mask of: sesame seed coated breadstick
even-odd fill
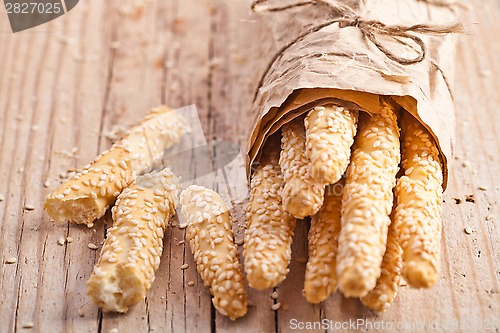
[[[244,277],[239,260],[238,250],[234,242],[228,207],[218,194],[211,190],[200,186],[192,185],[182,192],[180,200],[182,207],[182,213],[188,224],[186,236],[188,240],[197,265],[197,269],[201,276],[206,286],[210,286],[210,290],[213,297],[212,301],[215,307],[219,312],[233,320],[246,314],[247,310],[247,297]]]
[[[250,197],[247,210],[247,229],[245,233],[244,253],[246,274],[250,286],[257,289],[264,289],[276,286],[284,280],[289,271],[288,266],[291,259],[291,246],[296,222],[295,218],[284,210],[282,205],[283,177],[279,165],[279,149],[275,149],[266,156],[262,156],[262,163],[256,169],[252,175],[250,188]]]
[[[403,274],[409,284],[414,287],[432,287],[438,280],[440,243],[442,226],[441,214],[442,210],[443,175],[439,157],[439,151],[430,136],[422,125],[409,114],[405,114],[402,118],[401,124],[403,136],[402,159],[402,167],[405,174],[398,180],[395,193],[397,202],[395,218],[399,241],[403,250]]]
[[[279,162],[284,178],[285,183],[283,193],[283,205],[286,211],[297,218],[303,218],[307,216],[313,215],[319,210],[323,203],[324,186],[311,177],[309,170],[309,166],[310,162],[306,155],[306,139],[304,123],[301,117],[293,120],[282,126],[282,130],[281,153]]]
[[[170,220],[175,213],[175,208],[179,187],[179,180],[168,168],[160,172],[152,172],[139,177],[119,195],[115,205],[112,209],[113,225],[107,232],[107,237],[101,252],[99,260],[87,284],[87,292],[94,302],[106,311],[127,312],[129,306],[143,300],[155,277],[155,272],[159,267],[163,246],[164,231]]]
[[[339,287],[346,297],[363,297],[374,288],[381,271],[381,265],[386,246],[388,227],[390,223],[389,215],[393,205],[393,189],[395,185],[400,155],[399,131],[397,122],[397,118],[392,106],[382,100],[380,113],[372,116],[365,114],[361,116],[349,167],[342,202],[342,209],[341,230],[339,238],[337,261],[337,271],[339,282]]]
[[[338,183],[326,186],[323,207],[311,218],[311,225],[308,236],[309,246],[309,257],[306,268],[304,290],[304,294],[307,300],[312,303],[319,303],[329,297],[329,295],[337,289],[336,259],[338,240],[341,224],[341,204],[344,181],[342,178]]]
[[[316,107],[309,112],[305,120],[307,147],[306,153],[310,161],[310,173],[314,179],[323,184],[333,184],[337,182],[345,172],[349,163],[351,152],[351,145],[353,144],[355,135],[358,115],[358,111],[350,111],[335,105],[330,104],[328,105]]]
[[[383,311],[387,310],[397,294],[401,279],[402,257],[402,250],[397,241],[397,237],[394,222],[392,222],[389,228],[387,239],[386,251],[382,263],[381,270],[381,274],[377,281],[375,288],[372,290],[365,296],[361,298],[362,303],[369,308],[376,311]]]
[[[99,155],[93,162],[85,166],[83,170],[64,183],[47,197],[44,204],[44,208],[52,219],[58,222],[70,221],[79,224],[85,224],[92,228],[94,220],[103,216],[108,208],[115,200],[123,189],[127,187],[139,174],[149,168],[162,157],[165,149],[177,143],[187,128],[185,121],[169,108],[162,106],[154,109],[142,120],[141,124],[129,131],[127,135],[108,150]]]

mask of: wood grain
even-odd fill
[[[234,322],[217,314],[212,306],[209,293],[198,276],[189,247],[184,243],[185,231],[174,226],[165,233],[165,249],[157,278],[145,301],[135,306],[125,316],[102,313],[86,295],[86,282],[99,253],[86,247],[90,242],[102,246],[105,229],[112,224],[108,214],[92,228],[53,224],[41,209],[44,196],[61,182],[60,174],[81,166],[112,144],[107,135],[116,124],[129,125],[141,117],[152,106],[164,103],[176,108],[195,103],[207,142],[231,142],[243,148],[249,128],[248,116],[257,80],[273,47],[267,31],[249,11],[247,1],[204,0],[200,1],[103,1],[81,1],[70,13],[50,23],[12,35],[5,11],[0,9],[0,196],[4,198],[0,203],[0,332],[25,331],[24,325],[33,323],[32,332],[108,332],[115,327],[121,332],[291,332],[291,320],[317,322],[323,319],[332,320],[330,328],[310,331],[335,332],[334,324],[362,319],[370,322],[419,323],[460,321],[464,324],[496,319],[494,330],[500,330],[500,230],[496,223],[500,215],[498,207],[500,163],[499,109],[500,105],[500,43],[496,42],[500,33],[500,7],[497,0],[470,0],[471,9],[464,14],[468,30],[459,43],[455,96],[457,113],[457,152],[445,197],[441,280],[433,290],[419,290],[403,287],[392,307],[384,315],[367,311],[357,300],[343,298],[337,293],[319,305],[309,305],[301,294],[305,264],[296,260],[307,256],[307,222],[299,222],[294,240],[291,271],[287,280],[277,288],[278,300],[271,299],[272,290],[249,290],[250,307],[247,316]],[[241,172],[241,160],[235,160],[231,165],[194,181],[218,190],[232,206],[236,239],[242,239],[246,178]],[[195,159],[181,161],[194,177],[203,175]],[[69,236],[75,240],[62,246],[56,241]],[[405,332],[433,331],[414,326]],[[465,195],[474,194],[475,203],[465,202]],[[283,304],[275,313],[270,307],[276,302]],[[221,148],[214,148],[212,158],[222,154]],[[4,263],[10,257],[18,259],[13,265]],[[473,230],[470,235],[463,232],[468,226]],[[487,330],[483,329],[468,329],[473,333]],[[456,204],[454,198],[462,199],[462,204]],[[450,327],[446,332],[461,331]],[[23,209],[32,204],[35,210]],[[378,331],[368,326],[367,332]],[[185,262],[189,269],[180,269]]]

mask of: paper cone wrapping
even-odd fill
[[[425,42],[427,53],[424,60],[416,64],[402,65],[390,59],[362,34],[358,27],[340,27],[339,23],[335,23],[303,38],[288,49],[272,65],[257,91],[252,109],[254,120],[247,147],[247,172],[250,177],[252,163],[258,162],[262,148],[267,138],[278,131],[283,124],[303,114],[316,105],[334,102],[349,108],[376,114],[379,109],[379,95],[391,96],[395,102],[421,122],[434,138],[440,151],[443,167],[445,189],[447,184],[448,164],[452,159],[454,148],[454,130],[455,122],[452,90],[456,36],[452,34],[435,36],[417,34]],[[363,19],[377,20],[389,25],[402,25],[407,26],[418,24],[446,25],[457,21],[456,9],[448,7],[431,5],[419,0],[365,0],[356,5],[352,0],[345,2],[354,7]],[[276,36],[276,43],[282,45],[305,31],[305,22],[310,22],[309,27],[324,20],[324,6],[306,6],[281,12],[264,13],[262,19],[273,23],[280,36]],[[376,35],[377,39],[397,55],[413,58],[418,54],[414,51],[415,46],[396,43],[394,39]]]

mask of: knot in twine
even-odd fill
[[[390,59],[402,65],[410,65],[423,61],[427,52],[427,48],[424,42],[417,34],[438,35],[444,35],[450,33],[459,33],[463,31],[463,25],[459,22],[444,26],[419,24],[409,26],[399,25],[388,25],[376,20],[368,20],[361,17],[350,6],[329,0],[309,0],[281,6],[270,6],[267,4],[269,0],[257,0],[252,3],[252,10],[255,12],[277,12],[309,5],[322,6],[328,7],[332,14],[339,12],[342,17],[327,20],[326,22],[314,26],[296,38],[290,43],[283,47],[274,58],[271,65],[291,46],[306,36],[334,23],[339,23],[340,28],[349,27],[355,27],[359,29],[363,36],[373,43],[376,47]],[[397,55],[382,44],[376,37],[385,35],[390,37],[399,44],[410,45],[404,40],[412,42],[419,48],[414,50],[418,55],[413,58],[407,58]],[[444,6],[444,1],[436,0],[419,0],[433,4],[438,3]],[[447,7],[454,3],[446,2]]]

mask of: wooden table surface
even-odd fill
[[[375,326],[390,322],[396,332],[396,323],[414,324],[407,332],[443,331],[418,328],[419,324],[445,325],[458,321],[477,328],[465,330],[449,328],[447,332],[484,332],[500,330],[500,229],[495,223],[500,217],[498,208],[500,163],[500,60],[500,2],[496,0],[470,0],[471,8],[464,16],[470,32],[462,37],[459,47],[456,83],[457,151],[445,197],[441,280],[432,290],[419,290],[403,287],[392,307],[385,314],[375,314],[365,309],[358,300],[343,298],[338,292],[320,305],[309,305],[301,294],[305,268],[302,258],[307,257],[307,223],[298,223],[293,247],[294,257],[287,280],[276,289],[279,296],[276,301],[270,297],[272,290],[248,291],[252,305],[244,318],[232,322],[216,313],[210,303],[210,295],[197,274],[190,250],[183,242],[185,230],[172,227],[166,234],[165,249],[157,278],[145,301],[135,306],[125,315],[102,313],[86,295],[86,281],[90,275],[99,252],[88,248],[88,243],[102,244],[105,228],[111,225],[110,215],[97,222],[94,229],[51,222],[41,208],[45,196],[61,182],[60,176],[85,164],[111,145],[108,133],[118,125],[129,125],[142,116],[150,107],[164,103],[176,108],[195,103],[207,139],[242,144],[248,131],[248,116],[258,75],[262,72],[262,62],[252,60],[269,56],[265,30],[250,13],[246,1],[187,0],[157,1],[109,1],[85,0],[66,15],[47,24],[16,34],[12,34],[4,9],[0,11],[0,332],[109,332],[116,328],[120,332],[287,332],[293,330],[292,322],[317,322],[323,319],[332,320],[329,332],[337,331],[335,325],[361,319],[368,323],[365,331],[386,331]],[[219,174],[211,180],[225,194],[245,190],[244,177],[235,168]],[[243,204],[234,204],[234,216],[243,216]],[[74,239],[73,243],[58,244],[59,238],[68,236]],[[283,304],[277,312],[270,311],[274,301]],[[240,217],[237,235],[240,240],[243,222]],[[475,203],[464,201],[468,194],[474,195]],[[13,257],[18,260],[12,264],[4,262]],[[180,270],[184,263],[190,264],[188,269]],[[454,198],[462,199],[457,205]]]

